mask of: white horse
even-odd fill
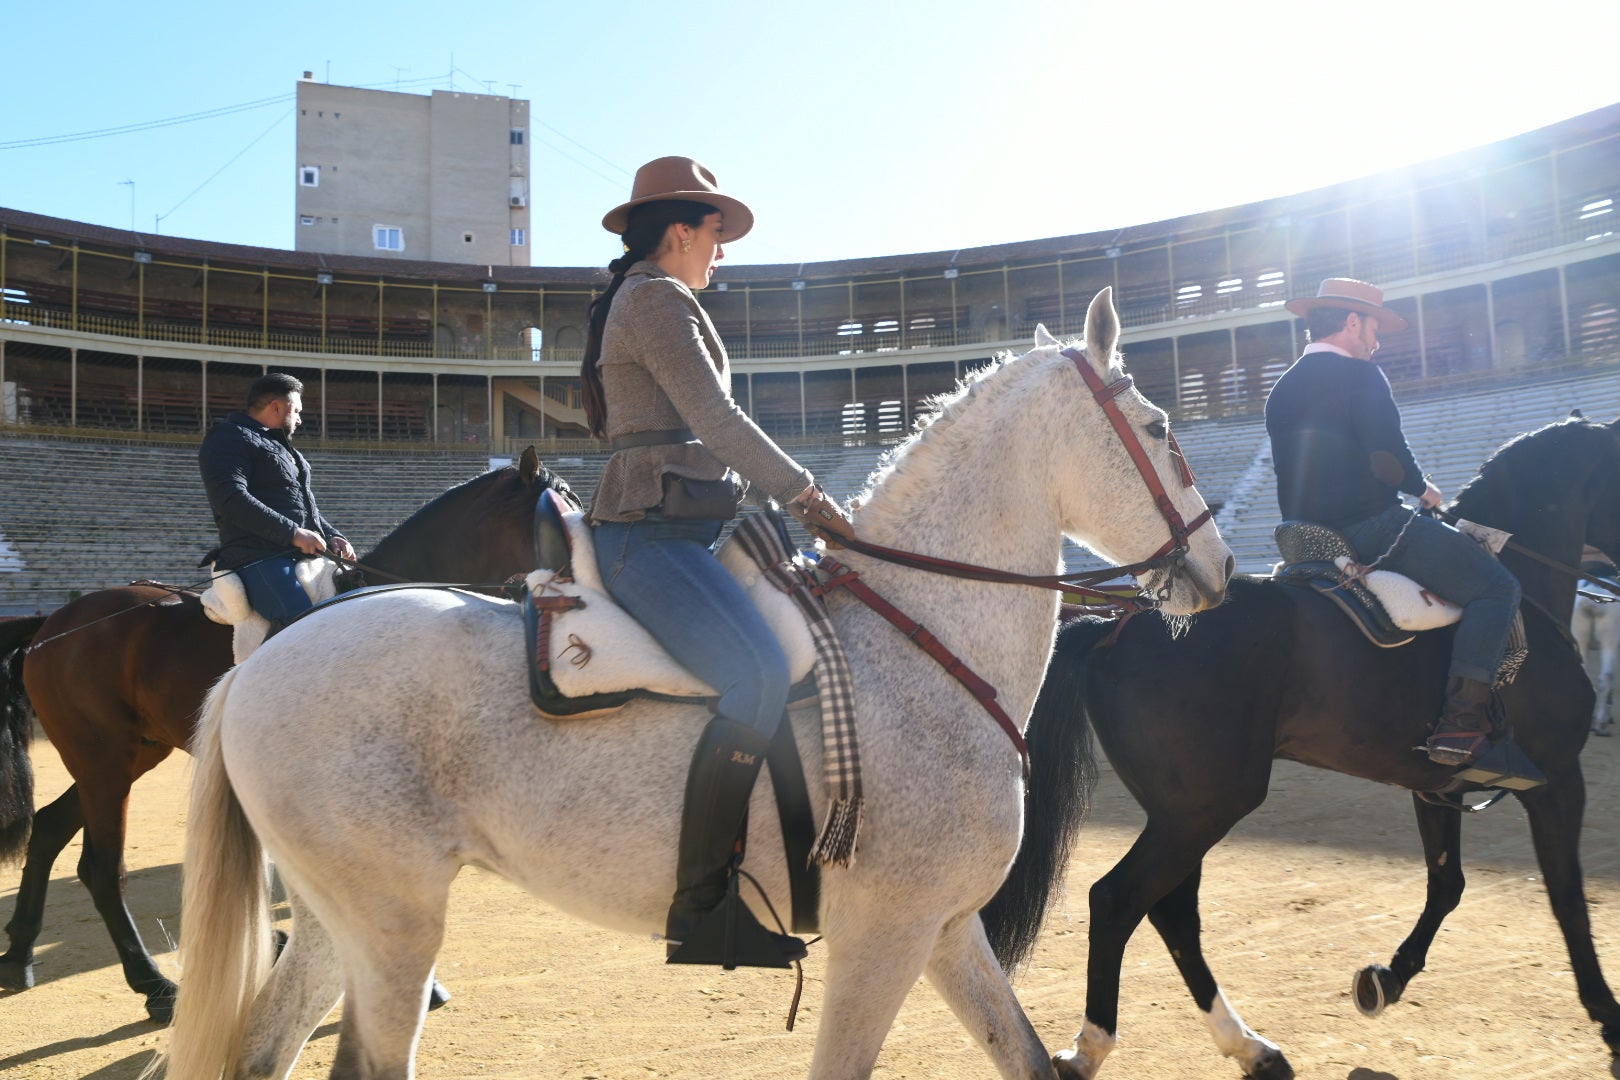
[[[345,1003],[333,1077],[408,1079],[443,931],[448,888],[462,865],[487,866],[562,910],[642,936],[660,930],[673,888],[682,795],[691,749],[708,713],[698,706],[641,700],[602,720],[554,721],[537,716],[527,697],[522,633],[514,604],[441,591],[405,590],[334,608],[275,637],[213,690],[201,721],[185,871],[182,984],[168,1060],[168,1080],[286,1076],[309,1034],[342,995]],[[826,944],[825,994],[811,1076],[866,1077],[907,991],[924,972],[1005,1077],[1053,1077],[1051,1062],[990,951],[977,912],[997,889],[1019,845],[1023,798],[1020,757],[1007,735],[950,675],[858,600],[837,592],[829,607],[854,675],[865,815],[855,862],[822,870],[820,921]],[[1065,532],[1117,563],[1140,560],[1162,545],[1169,530],[1143,478],[1077,370],[1087,362],[1106,384],[1121,378],[1117,317],[1106,289],[1090,305],[1084,354],[1071,361],[1042,329],[1031,352],[1002,360],[969,381],[876,472],[853,517],[860,537],[875,543],[1034,575],[1058,568]],[[1059,595],[1041,589],[955,579],[838,553],[871,586],[929,629],[999,692],[998,703],[1021,725],[1033,704],[1054,634]],[[1195,531],[1182,568],[1150,579],[1173,616],[1219,603],[1233,558],[1213,527]],[[1162,412],[1129,387],[1116,400],[1179,513],[1190,522],[1206,508],[1197,491],[1181,484]],[[788,908],[788,875],[767,780],[755,791],[748,866],[780,912]],[[272,972],[262,858],[267,850],[286,884],[293,916],[291,939]],[[814,706],[791,717],[818,819],[826,812],[821,735]]]
[[[1596,691],[1596,704],[1591,731],[1597,735],[1608,736],[1612,728],[1612,701],[1617,663],[1620,659],[1620,601],[1592,599],[1583,593],[1577,596],[1571,622],[1571,629],[1584,663],[1589,660],[1592,650],[1598,653],[1598,671],[1593,681]],[[1606,577],[1614,576],[1614,568],[1606,563],[1582,565]]]

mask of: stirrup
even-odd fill
[[[1433,763],[1452,767],[1472,764],[1489,746],[1489,736],[1488,732],[1457,730],[1458,731],[1437,732],[1430,736],[1422,748]]]
[[[1476,759],[1456,772],[1459,778],[1488,787],[1503,788],[1516,791],[1529,790],[1546,784],[1546,777],[1528,758],[1511,738],[1505,738],[1485,748]]]
[[[729,876],[725,898],[706,914],[667,957],[666,963],[717,965],[728,971],[739,967],[790,968],[794,962],[805,958],[807,950],[803,941],[797,937],[773,932],[764,927],[741,899],[738,886],[740,875],[733,871]]]

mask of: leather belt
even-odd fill
[[[691,429],[679,429],[651,430],[622,435],[613,439],[610,445],[614,451],[635,447],[668,444],[675,444],[695,441],[695,437]]]

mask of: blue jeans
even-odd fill
[[[600,522],[594,529],[595,552],[608,593],[642,625],[684,667],[719,692],[718,714],[753,728],[767,739],[772,738],[783,714],[791,679],[788,662],[775,636],[742,587],[712,554],[724,521],[668,520],[654,513],[633,523]]]
[[[259,560],[235,571],[243,582],[250,604],[254,610],[278,627],[285,625],[298,615],[314,605],[296,578],[294,568],[296,561],[293,557],[274,557]]]
[[[1380,564],[1380,568],[1403,574],[1446,600],[1464,607],[1453,645],[1449,675],[1493,684],[1506,648],[1522,591],[1516,578],[1475,541],[1436,519],[1420,516],[1411,523],[1397,550]],[[1394,541],[1412,513],[1406,507],[1398,506],[1342,529],[1364,563],[1378,558]]]

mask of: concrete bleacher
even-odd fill
[[[0,615],[53,609],[75,594],[150,577],[181,584],[201,579],[196,561],[215,541],[214,528],[197,474],[194,445],[117,442],[45,437],[0,437]],[[1414,454],[1448,497],[1456,493],[1495,449],[1514,435],[1566,418],[1573,407],[1598,420],[1620,417],[1620,365],[1549,377],[1539,377],[1460,390],[1397,393]],[[484,455],[458,451],[367,451],[306,448],[323,512],[364,552],[429,499],[487,469]],[[1206,499],[1220,506],[1217,520],[1242,572],[1265,572],[1277,559],[1270,534],[1279,516],[1263,418],[1255,415],[1177,424],[1176,433]],[[789,450],[835,498],[846,499],[861,492],[887,446],[873,444],[794,446]],[[602,474],[606,453],[553,456],[545,461],[588,502]],[[1094,569],[1102,562],[1071,543],[1063,551],[1069,570]]]

